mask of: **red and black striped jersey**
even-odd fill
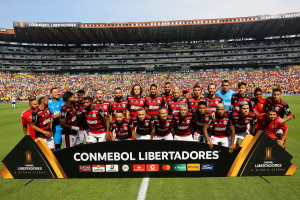
[[[286,115],[288,116],[292,114],[292,113],[289,108],[289,105],[285,102],[282,100],[281,100],[277,103],[275,103],[271,97],[268,97],[267,100],[267,106],[268,108],[273,107],[275,108],[276,113],[278,117],[283,118],[285,114]]]
[[[132,137],[132,131],[134,131],[134,127],[133,122],[126,118],[125,117],[122,123],[123,124],[119,124],[116,119],[113,119],[110,125],[110,131],[113,132],[115,131],[117,140],[118,139],[131,139]]]
[[[215,98],[212,98],[206,97],[207,104],[208,110],[210,110],[212,112],[216,112],[217,106],[217,105],[221,103],[224,104],[222,97],[220,97],[216,95],[215,94]]]
[[[226,137],[228,135],[227,132],[228,128],[232,126],[233,126],[232,122],[226,112],[224,117],[220,117],[216,115],[215,119],[210,119],[206,125],[212,127],[211,130],[211,135],[218,137]]]
[[[201,114],[197,111],[194,111],[193,114],[193,122],[192,126],[194,127],[194,131],[200,133],[198,134],[203,134],[203,126],[204,128],[205,124],[207,124],[210,119],[211,115],[211,112],[209,111],[205,112],[207,113],[203,115],[199,115]]]
[[[154,122],[153,127],[155,127],[155,134],[159,136],[165,136],[170,134],[171,133],[172,123],[173,119],[172,121],[172,117],[173,116],[169,115],[166,121],[161,121],[159,116],[154,116]]]
[[[115,118],[115,114],[118,109],[119,111],[119,109],[124,111],[124,115],[126,118],[126,110],[128,106],[128,101],[124,99],[123,98],[121,102],[115,102],[117,101],[111,102],[110,107],[110,113],[112,116],[114,120]]]
[[[51,125],[50,127],[51,121],[51,117],[52,115],[49,109],[47,108],[43,110],[41,110],[37,107],[33,112],[32,110],[31,123],[36,125],[38,127],[44,131],[51,132]],[[35,132],[36,138],[46,138],[44,134],[40,132],[36,131]]]
[[[169,115],[174,115],[174,114],[179,112],[180,106],[180,105],[185,104],[186,104],[186,101],[182,100],[184,99],[179,99],[179,101],[175,101],[174,98],[173,99],[166,103],[166,108],[168,109],[169,113]]]
[[[98,107],[93,107],[95,108],[89,111],[85,110],[83,110],[83,113],[85,117],[90,130],[90,133],[95,134],[100,134],[105,133],[106,129],[105,119],[108,117],[104,111]]]
[[[137,115],[137,110],[140,108],[145,106],[145,98],[136,98],[131,96],[127,98],[128,102],[128,108],[130,115],[131,120],[133,117]]]
[[[194,99],[194,97],[190,97],[187,101],[189,107],[189,111],[192,112],[198,108],[198,105],[200,101],[205,102],[207,102],[206,98],[204,97],[199,98],[201,99]]]
[[[65,120],[67,125],[72,126],[77,126],[77,122],[76,111],[74,107],[75,106],[69,107],[65,105],[64,105],[61,110],[60,112],[60,116],[59,120]],[[64,129],[62,129],[62,133],[65,134],[75,135],[78,133],[74,130]]]
[[[257,119],[256,115],[252,112],[249,112],[248,116],[244,117],[241,116],[240,112],[234,112],[232,116],[232,122],[235,127],[235,133],[242,133],[246,131],[247,131],[249,123],[251,126],[255,126],[257,123]]]
[[[154,122],[154,117],[149,115],[146,115],[145,119],[144,121],[140,121],[138,117],[139,116],[134,116],[132,120],[134,125],[136,128],[136,133],[140,135],[150,135],[151,133],[151,127],[153,126]]]
[[[83,111],[85,107],[84,102],[83,103],[79,103],[77,100],[74,105],[74,107],[76,111],[76,115],[78,116],[82,115],[82,111]],[[88,127],[86,120],[82,119],[83,120],[78,120],[78,126],[80,129],[81,130],[86,130]]]
[[[251,102],[250,102],[252,98],[250,95],[249,97],[246,93],[245,97],[240,97],[240,95],[238,94],[234,94],[232,97],[231,102],[231,106],[232,104],[234,108],[233,112],[236,112],[240,111],[240,103],[245,101],[248,102],[250,110],[252,110]]]
[[[170,94],[163,93],[162,96],[164,104],[165,104],[173,99],[173,94],[172,93]]]
[[[103,102],[101,103],[95,103],[95,108],[98,108],[105,112],[105,115],[109,115],[110,103],[109,101],[103,100]]]
[[[173,126],[175,135],[182,136],[187,136],[191,135],[191,126],[193,118],[193,117],[192,113],[188,112],[186,117],[182,118],[179,113],[174,114],[173,119]]]
[[[147,113],[151,115],[158,115],[160,106],[164,106],[163,98],[160,96],[158,96],[154,98],[150,97],[152,96],[147,96],[146,99],[145,106],[147,110]]]

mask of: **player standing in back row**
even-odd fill
[[[149,115],[153,115],[157,116],[159,112],[159,108],[164,105],[163,99],[162,97],[158,95],[157,89],[157,85],[156,84],[152,84],[150,87],[150,95],[146,97],[145,107]]]
[[[144,99],[141,95],[143,94],[143,90],[140,85],[135,85],[131,88],[131,92],[129,93],[132,95],[127,98],[128,102],[128,108],[130,116],[130,119],[133,119],[136,115],[137,117],[137,111],[139,108],[143,108],[145,104],[145,97]]]
[[[225,108],[228,112],[230,110],[231,106],[231,100],[233,95],[237,93],[235,92],[234,91],[229,89],[230,85],[228,80],[224,80],[223,82],[222,80],[222,86],[221,84],[222,90],[219,91],[215,94],[218,96],[222,98],[224,103]]]

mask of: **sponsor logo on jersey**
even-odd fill
[[[106,172],[118,172],[118,165],[106,165]]]
[[[186,171],[186,164],[174,164],[174,171]]]
[[[146,167],[146,171],[152,172],[157,171],[159,171],[159,164],[147,164]]]
[[[123,172],[127,172],[131,171],[131,167],[129,165],[125,164],[124,165],[123,164],[121,168]]]
[[[79,165],[79,172],[91,172],[92,170],[92,169],[91,165]]]
[[[206,164],[201,164],[201,171],[214,171],[214,163],[204,163]]]
[[[145,172],[145,164],[133,164],[133,172]]]
[[[191,164],[187,164],[187,171],[200,171],[200,164],[198,163],[195,163]]]
[[[95,172],[105,172],[105,165],[92,165],[92,171]]]

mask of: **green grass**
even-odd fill
[[[271,183],[268,183],[259,177],[204,178],[151,178],[149,184],[147,195],[147,199],[281,199],[299,199],[300,195],[300,176],[297,169],[293,176],[273,177],[264,177]],[[57,198],[72,199],[81,199],[85,198],[96,199],[136,199],[142,179],[82,179],[34,180],[26,186],[23,186],[31,179],[13,180],[5,180],[0,178],[0,199],[53,199]],[[20,141],[23,136],[20,113],[28,107],[27,103],[18,103],[15,110],[12,108],[10,103],[4,103],[0,105],[0,160],[2,160],[16,144]],[[287,139],[287,151],[294,157],[292,163],[300,167],[300,134],[298,130],[300,122],[300,96],[291,96],[282,98],[290,105],[291,111],[295,114],[297,118],[288,122],[289,132]],[[1,162],[0,168],[4,167]]]

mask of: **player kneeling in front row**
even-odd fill
[[[251,133],[253,136],[255,133],[255,127],[257,123],[257,119],[255,114],[254,113],[250,111],[249,104],[248,102],[244,101],[240,103],[240,111],[238,112],[234,112],[232,118],[232,122],[235,128],[235,138],[237,142],[238,145],[238,139],[244,140],[245,137]]]
[[[191,141],[193,141],[193,139],[191,131],[191,126],[193,118],[192,113],[188,112],[188,105],[186,104],[181,104],[180,106],[179,113],[175,113],[173,117],[174,138],[174,140]]]
[[[154,128],[153,125],[154,121],[154,117],[149,115],[147,115],[146,110],[145,108],[139,108],[137,111],[137,115],[133,117],[133,119],[132,120],[135,127],[136,135],[137,139],[142,140],[150,140],[151,131],[152,132],[154,132]]]
[[[87,139],[87,144],[91,143],[104,142],[107,140],[113,140],[112,134],[109,131],[109,116],[105,114],[105,113],[101,108],[93,106],[93,99],[90,97],[85,97],[84,99],[84,103],[85,107],[83,111],[82,110],[83,116],[86,120],[90,130]]]
[[[151,139],[156,140],[173,140],[172,131],[171,132],[172,122],[172,116],[170,116],[168,115],[168,111],[165,107],[161,107],[158,112],[159,112],[159,116],[155,116],[154,121],[153,127],[155,128],[155,131],[151,132]]]
[[[48,101],[47,97],[43,96],[37,99],[39,106],[32,112],[31,127],[34,131],[35,129],[35,134],[36,138],[42,138],[52,152],[53,150],[54,152],[54,142],[53,135],[51,131],[51,127],[50,125],[52,122],[51,113],[49,109],[48,107],[47,109]]]
[[[110,130],[115,139],[114,140],[116,141],[131,140],[136,140],[136,134],[134,128],[133,122],[126,118],[123,110],[120,109],[115,112],[115,119],[113,119],[110,125]]]
[[[207,122],[203,128],[203,131],[208,145],[213,149],[213,145],[220,145],[225,147],[229,147],[229,152],[232,152],[235,147],[235,129],[228,115],[225,111],[225,108],[223,104],[218,104],[217,108],[216,113],[215,119],[210,119],[208,123]],[[211,138],[208,137],[208,130],[211,125]],[[227,130],[230,129],[230,136],[228,136]]]
[[[276,140],[278,144],[284,148],[285,148],[285,143],[288,132],[288,128],[285,123],[279,122],[281,120],[278,120],[279,118],[276,113],[276,111],[274,107],[270,107],[267,111],[267,113],[262,115],[262,116],[258,121],[258,130],[257,134],[264,132],[269,135],[272,139]]]

